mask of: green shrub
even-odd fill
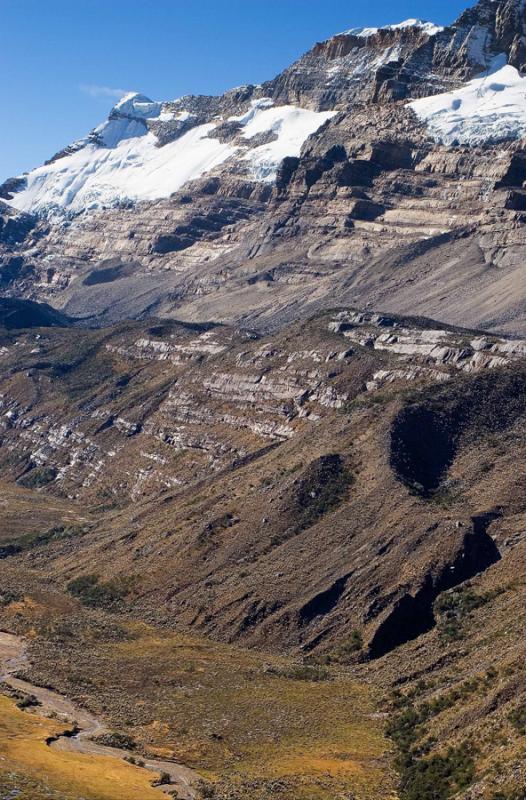
[[[441,614],[453,614],[458,617],[464,618],[475,610],[485,605],[498,596],[499,592],[497,591],[490,592],[480,595],[469,589],[445,593],[440,596],[435,606],[437,611]]]
[[[198,793],[198,797],[202,800],[213,800],[216,796],[216,791],[214,785],[211,783],[206,782],[203,780],[198,783],[196,788]]]
[[[310,464],[303,474],[294,490],[291,500],[291,506],[295,519],[295,529],[298,533],[312,526],[325,515],[337,508],[347,495],[349,487],[353,481],[353,477],[344,464],[340,455],[333,454],[323,456]]]
[[[349,638],[341,642],[333,651],[318,655],[308,657],[310,663],[330,665],[331,664],[346,664],[356,660],[356,655],[362,651],[364,645],[362,633],[358,630],[353,630]]]
[[[276,676],[298,681],[319,682],[330,680],[332,676],[329,670],[325,667],[317,665],[302,664],[293,666],[289,668],[270,667],[266,669],[267,674],[276,675]]]
[[[508,718],[511,723],[515,729],[521,736],[526,735],[526,704],[514,710]]]
[[[137,745],[135,740],[130,735],[117,732],[108,732],[100,735],[93,740],[99,744],[106,747],[114,748],[124,750],[135,750]],[[132,759],[126,759],[130,761]]]
[[[0,560],[3,560],[19,554],[22,552],[23,548],[19,544],[13,543],[9,543],[0,547]]]
[[[143,768],[144,768],[145,764],[145,763],[142,759],[138,759],[132,756],[126,756],[125,758],[124,756],[124,761],[138,767]]]
[[[458,747],[449,749],[445,754],[419,759],[410,756],[402,759],[401,764],[402,768],[401,793],[402,800],[447,800],[459,791],[468,787],[473,781],[475,774],[475,764],[472,750],[466,743]]]
[[[79,537],[87,532],[88,528],[76,525],[68,526],[59,526],[41,533],[30,533],[20,536],[15,540],[6,543],[0,547],[0,560],[25,552],[39,546],[45,545],[57,540],[62,540]]]
[[[462,639],[464,635],[463,628],[458,619],[444,621],[439,627],[439,635],[441,639],[451,642],[463,640]]]
[[[111,608],[119,605],[126,597],[129,594],[135,583],[135,578],[132,576],[117,578],[101,583],[99,574],[88,574],[75,579],[68,584],[67,588],[70,593],[77,598],[85,605],[90,607],[105,608]]]
[[[24,597],[23,593],[17,591],[7,590],[0,590],[0,607],[5,607],[11,605],[12,603],[21,601]]]
[[[336,652],[339,656],[343,657],[354,654],[361,651],[364,645],[362,633],[358,630],[353,630],[348,640],[340,645]]]
[[[159,778],[151,784],[155,787],[169,785],[172,783],[171,776],[166,772],[161,772]]]
[[[387,734],[395,743],[399,753],[395,763],[400,775],[400,800],[447,800],[459,791],[472,783],[475,772],[474,750],[467,743],[455,748],[451,748],[444,754],[428,755],[436,740],[429,737],[422,741],[427,734],[425,723],[432,717],[453,706],[457,700],[476,690],[485,682],[481,679],[472,679],[460,687],[422,704],[417,710],[412,703],[411,696],[396,692],[393,697],[395,708],[402,709],[392,717],[387,727]]]
[[[33,695],[25,695],[16,703],[17,707],[22,710],[36,707],[41,705],[40,701]]]
[[[463,589],[442,594],[435,603],[435,611],[442,618],[439,627],[439,633],[442,638],[448,641],[456,641],[463,638],[463,622],[472,612],[494,600],[502,592],[499,590],[478,594],[469,589]]]
[[[420,736],[419,727],[422,723],[422,719],[419,713],[412,707],[410,707],[393,717],[387,727],[387,734],[395,743],[401,752],[409,752]]]

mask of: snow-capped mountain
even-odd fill
[[[381,27],[362,27],[350,29],[339,35],[350,35],[362,38],[368,38],[376,35],[382,31],[388,32],[406,29],[419,29],[431,36],[441,32],[444,28],[433,23],[413,18],[404,21]]]
[[[453,323],[526,331],[523,214],[526,210],[526,160],[523,143],[526,133],[526,2],[522,0],[482,0],[447,28],[415,19],[378,28],[352,28],[318,44],[275,78],[259,86],[244,85],[217,97],[191,95],[159,103],[139,94],[128,95],[117,104],[104,123],[36,169],[4,183],[0,193],[0,279],[0,287],[7,293],[45,300],[73,315],[100,323],[152,313],[192,320],[215,319],[267,327],[340,301],[369,303],[400,313],[422,313]]]
[[[401,100],[406,97],[438,97],[413,103],[413,111],[428,124],[431,134],[439,141],[476,143],[521,137],[526,131],[526,104],[523,80],[516,66],[524,45],[517,33],[518,21],[512,19],[516,36],[506,33],[506,19],[522,13],[522,2],[495,3],[482,0],[475,20],[467,11],[451,29],[414,19],[380,28],[353,28],[317,46],[271,83],[243,88],[219,98],[184,98],[171,102],[155,102],[140,94],[127,95],[113,109],[108,120],[94,129],[86,138],[69,146],[46,164],[14,180],[15,191],[0,192],[18,210],[42,214],[61,212],[77,213],[124,203],[166,198],[186,184],[224,166],[258,182],[273,183],[284,158],[299,157],[304,142],[338,111],[352,112],[352,104],[372,99]],[[496,5],[503,11],[494,14]]]
[[[169,105],[152,101],[140,94],[129,94],[114,107],[108,120],[93,130],[86,139],[75,143],[49,163],[20,178],[21,188],[11,202],[17,208],[25,212],[51,213],[61,210],[76,213],[131,201],[154,200],[168,197],[187,183],[196,179],[234,157],[255,179],[267,182],[275,178],[279,164],[286,156],[299,156],[304,140],[332,116],[334,112],[318,112],[289,105],[276,107],[270,97],[251,101],[248,111],[238,116],[215,117],[209,122],[186,110],[172,112]],[[156,133],[158,125],[162,128],[165,138],[169,128],[171,141],[162,142]],[[221,136],[222,126],[230,127],[232,136]]]

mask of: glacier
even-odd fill
[[[293,106],[275,106],[270,97],[253,101],[249,111],[241,117],[217,118],[211,122],[193,127],[175,140],[161,146],[155,134],[147,124],[152,121],[187,120],[193,116],[185,111],[175,114],[143,95],[132,93],[124,97],[113,109],[108,120],[94,129],[86,138],[75,143],[50,162],[22,176],[23,188],[7,202],[17,210],[50,216],[64,213],[75,214],[125,203],[167,198],[186,184],[220,166],[235,156],[254,180],[266,182],[274,180],[281,161],[288,156],[299,156],[303,143],[335,112],[317,112]],[[210,135],[225,121],[236,122],[241,126],[240,137],[230,144]],[[250,140],[264,133],[270,134],[272,141],[258,146],[252,146]]]
[[[502,55],[494,59],[488,71],[455,90],[413,101],[409,105],[421,121],[425,122],[430,133],[436,142],[448,145],[460,144],[474,146],[521,138],[526,136],[526,80],[515,67],[507,64],[506,56]]]

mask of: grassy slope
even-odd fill
[[[31,642],[32,660],[41,666],[32,671],[35,682],[49,684],[88,706],[120,732],[128,732],[136,739],[142,752],[177,758],[197,768],[207,778],[231,789],[250,786],[253,799],[266,797],[270,786],[280,787],[277,796],[286,800],[336,798],[351,791],[358,800],[389,798],[393,780],[389,764],[390,745],[383,734],[383,721],[375,716],[375,695],[365,684],[356,682],[347,674],[314,669],[305,677],[296,662],[211,642],[198,637],[168,633],[143,624],[118,621],[105,614],[72,609],[65,603],[61,612],[56,597],[45,601],[41,595],[38,603],[27,601],[4,609],[2,624],[40,630],[44,635]]]
[[[150,786],[151,774],[117,759],[76,754],[57,751],[46,746],[45,739],[60,732],[64,727],[62,723],[19,711],[11,700],[0,696],[0,791],[8,793],[16,789],[21,789],[21,794],[15,796],[20,800],[60,800],[81,797],[91,800],[152,800],[160,795]]]
[[[27,536],[38,535],[60,526],[78,525],[87,521],[86,510],[75,507],[72,503],[58,498],[48,497],[42,498],[40,494],[5,482],[0,482],[0,546]]]

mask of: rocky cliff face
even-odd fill
[[[517,0],[484,0],[461,15],[456,23],[444,29],[414,20],[404,24],[381,29],[359,29],[340,34],[314,48],[267,87],[281,99],[304,100],[321,108],[346,107],[357,100],[386,102],[411,97],[420,97],[450,90],[455,83],[459,84],[488,69],[495,55],[505,54],[508,62],[522,71],[525,56],[523,38],[526,17],[524,5]]]
[[[0,231],[0,272],[5,292],[51,303],[67,313],[99,324],[150,313],[192,321],[215,320],[269,329],[334,303],[334,296],[355,305],[370,303],[391,312],[422,313],[453,323],[526,333],[523,216],[526,207],[522,137],[526,132],[522,84],[524,5],[518,0],[482,1],[445,30],[413,20],[399,26],[349,31],[318,45],[274,80],[258,87],[244,86],[220,97],[187,97],[160,105],[139,95],[125,98],[94,133],[56,156],[48,166],[3,185],[1,194],[12,205],[39,212],[40,221],[18,225],[17,240]],[[56,176],[65,168],[77,170],[83,190],[72,196]],[[126,174],[126,158],[139,159],[141,180]],[[160,164],[168,181],[161,186],[151,177]],[[101,195],[100,180],[114,188]],[[439,105],[427,107],[430,95]]]
[[[222,97],[188,97],[162,104],[134,94],[120,102],[105,123],[34,172],[8,182],[0,190],[0,540],[2,621],[39,635],[32,650],[42,656],[38,681],[53,682],[57,646],[64,657],[63,692],[96,703],[98,688],[71,671],[72,647],[98,646],[108,666],[103,640],[76,638],[60,614],[82,615],[120,636],[114,615],[301,658],[292,691],[308,677],[331,678],[343,670],[376,685],[390,714],[389,730],[400,751],[401,797],[476,800],[517,800],[524,795],[526,442],[525,117],[523,63],[524,3],[483,1],[446,29],[413,20],[390,28],[348,31],[319,44],[272,82],[229,91]],[[103,711],[126,728],[112,684],[104,672]],[[184,684],[158,679],[156,690],[178,710]],[[248,790],[255,797],[293,797],[281,781]],[[209,737],[233,762],[228,736]],[[60,175],[77,175],[79,191],[69,193]],[[332,751],[320,762],[324,770],[340,760]],[[131,180],[129,162],[137,163],[142,181]],[[140,687],[137,705],[151,712]],[[151,178],[161,166],[165,184]]]

